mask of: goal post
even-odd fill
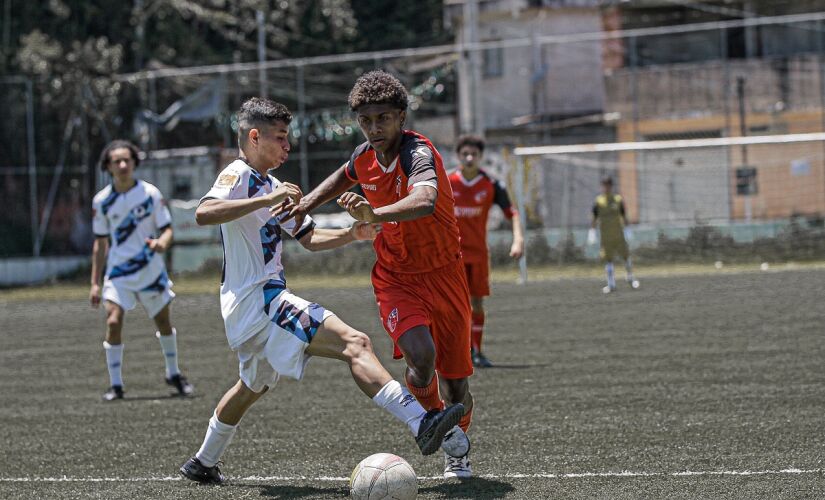
[[[519,211],[524,212],[528,207],[539,213],[545,233],[557,241],[561,235],[570,235],[578,247],[583,247],[582,237],[590,223],[592,203],[599,191],[599,179],[607,174],[614,179],[616,191],[624,196],[628,221],[650,237],[644,243],[656,244],[655,236],[662,233],[675,238],[698,225],[711,225],[739,239],[748,238],[745,231],[752,231],[752,238],[762,237],[760,226],[771,224],[784,225],[800,217],[810,222],[825,219],[825,132],[772,135],[558,145],[527,146],[514,148],[512,152],[517,186],[525,182],[524,163],[530,161],[531,183],[537,184],[538,196],[528,201],[515,190]],[[585,256],[592,258],[595,250],[589,249]]]

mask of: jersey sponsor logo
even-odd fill
[[[398,309],[394,308],[390,313],[387,318],[386,322],[389,329],[391,333],[395,331],[398,323]]]
[[[375,184],[361,184],[362,189],[368,191],[377,191],[377,185]]]
[[[234,186],[237,181],[239,177],[237,174],[221,174],[216,182],[215,187],[224,188],[230,188]]]
[[[456,217],[474,217],[482,215],[482,207],[466,207],[454,206],[454,212]]]

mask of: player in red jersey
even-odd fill
[[[480,168],[485,142],[482,137],[467,135],[459,137],[456,146],[456,150],[461,166],[449,175],[455,201],[455,212],[461,236],[461,248],[471,297],[472,315],[472,362],[477,367],[491,367],[492,363],[486,358],[481,349],[485,316],[483,304],[484,297],[490,295],[489,278],[489,254],[487,244],[487,223],[489,211],[494,204],[499,206],[506,217],[512,221],[513,240],[510,251],[510,257],[517,259],[523,255],[524,244],[521,223],[511,203],[506,190],[501,183],[492,178]]]
[[[300,217],[339,194],[338,203],[358,220],[381,224],[381,230],[374,242],[377,259],[371,277],[383,326],[395,343],[394,357],[405,359],[407,366],[405,380],[410,391],[426,409],[444,407],[438,387],[440,378],[446,402],[465,404],[465,415],[451,434],[446,437],[443,446],[446,456],[445,477],[470,477],[469,442],[464,433],[471,424],[473,400],[467,379],[473,372],[470,350],[470,331],[471,311],[468,288],[463,267],[451,188],[439,153],[428,139],[415,132],[403,129],[408,99],[407,91],[395,77],[383,71],[373,71],[360,76],[349,95],[349,104],[367,141],[357,148],[349,160],[300,201],[289,214]],[[359,183],[365,197],[346,190]]]

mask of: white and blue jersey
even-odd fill
[[[118,193],[111,184],[96,194],[93,200],[93,231],[96,237],[110,237],[110,242],[105,279],[111,281],[121,288],[137,292],[161,292],[169,287],[169,280],[162,256],[149,249],[146,238],[157,238],[163,230],[171,225],[171,216],[159,190],[153,185],[138,179],[135,185],[126,192]]]
[[[282,232],[286,231],[296,239],[300,239],[315,228],[313,220],[307,216],[298,228],[294,219],[284,222],[270,214],[269,208],[262,208],[240,218],[220,225],[220,232],[224,254],[221,284],[221,308],[229,345],[234,350],[268,325],[273,323],[288,328],[296,337],[307,333],[310,337],[317,328],[317,318],[312,314],[304,314],[275,299],[286,291],[286,280],[281,259],[282,247]],[[208,199],[235,200],[255,198],[270,193],[282,183],[270,175],[263,176],[239,158],[225,168],[219,175],[211,190],[201,199],[201,203]],[[308,343],[310,339],[306,338],[303,342]]]

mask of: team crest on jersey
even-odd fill
[[[400,197],[400,193],[402,182],[401,174],[396,177],[396,195]]]
[[[391,333],[395,331],[398,323],[398,309],[394,308],[390,313],[387,318],[386,322],[387,326]]]
[[[474,196],[475,201],[478,203],[482,203],[488,194],[484,191],[478,191]]]

